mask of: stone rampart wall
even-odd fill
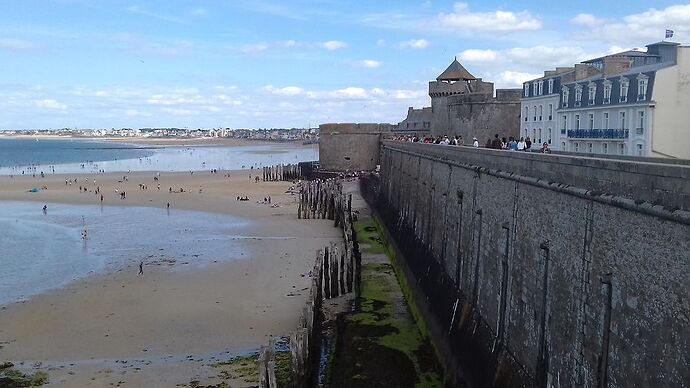
[[[688,209],[690,190],[690,167],[626,162],[384,141],[382,148],[378,207],[390,231],[405,253],[405,259],[423,295],[432,314],[429,318],[442,353],[479,386],[523,386],[556,387],[592,386],[625,387],[635,386],[676,387],[690,380],[690,303],[688,287],[690,268],[690,214],[674,208]],[[651,200],[661,200],[667,208],[646,204]]]

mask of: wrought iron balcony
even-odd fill
[[[578,130],[567,130],[567,135],[569,138],[588,139],[629,139],[629,129],[580,129]]]

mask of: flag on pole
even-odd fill
[[[674,31],[672,30],[666,29],[665,32],[665,38],[672,38],[674,34]]]

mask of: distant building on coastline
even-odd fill
[[[533,137],[534,143],[549,142],[554,149],[581,153],[668,157],[690,159],[690,84],[687,80],[690,69],[690,48],[671,42],[660,42],[647,45],[647,51],[631,50],[585,61],[570,68],[545,73],[544,77],[528,81],[524,85],[521,107],[521,135]]]
[[[418,109],[409,106],[406,118],[395,126],[394,131],[398,133],[409,133],[417,135],[422,134],[429,134],[431,130],[432,118],[432,107],[425,107]]]
[[[431,108],[432,114],[431,135],[446,135],[450,136],[461,135],[465,141],[476,136],[482,143],[488,138],[493,138],[495,133],[502,137],[519,136],[520,99],[521,93],[520,89],[497,89],[494,96],[494,84],[475,77],[471,74],[458,62],[457,58],[433,81],[429,82],[429,95],[431,99]]]

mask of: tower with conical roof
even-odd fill
[[[505,133],[509,136],[513,134],[517,135],[520,131],[512,129],[518,125],[520,90],[497,90],[494,98],[494,84],[490,82],[485,82],[473,75],[458,61],[456,57],[444,71],[433,81],[429,82],[429,95],[431,99],[432,112],[431,135],[461,135],[466,141],[475,136],[484,138],[488,132]],[[505,118],[512,116],[512,110],[516,110],[515,123],[504,123]],[[512,128],[507,130],[502,128]]]

